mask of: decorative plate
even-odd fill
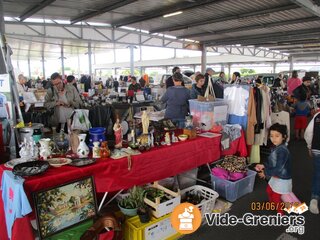
[[[51,166],[56,167],[60,167],[64,165],[70,164],[72,161],[71,159],[67,158],[50,158],[52,159],[47,159],[47,160]]]
[[[68,165],[77,166],[75,167],[80,167],[92,164],[96,162],[96,159],[91,158],[89,159],[82,159],[78,158],[80,159],[73,159],[71,163]]]
[[[15,165],[12,171],[15,175],[23,177],[26,176],[30,176],[39,174],[44,172],[48,169],[49,165],[50,164],[46,161],[42,161],[36,160],[38,161],[34,161],[26,162]]]
[[[32,159],[28,158],[15,158],[17,159],[13,159],[5,163],[4,165],[6,168],[10,168],[10,169],[14,168],[15,165],[29,161],[33,161],[35,159],[31,158]]]

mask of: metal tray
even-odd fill
[[[92,164],[96,162],[96,159],[92,158],[87,159],[83,159],[79,158],[80,159],[72,159],[72,162],[68,165],[77,166],[75,167],[80,167]]]

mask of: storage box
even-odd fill
[[[163,239],[169,240],[173,240],[178,238],[181,234],[176,231],[171,224],[171,219],[170,221],[171,213],[160,218],[155,218],[153,217],[149,223],[141,223],[138,216],[133,217],[126,220],[124,228],[124,239],[127,240],[165,240]]]
[[[211,174],[211,178],[213,189],[218,192],[220,196],[231,202],[233,202],[244,195],[253,191],[254,184],[255,180],[256,172],[251,170],[248,170],[247,175],[246,177],[237,181],[233,182],[223,179],[217,177]]]
[[[187,193],[199,194],[205,199],[200,203],[196,205],[199,209],[200,209],[202,218],[204,218],[206,212],[207,213],[212,213],[213,209],[214,209],[216,200],[219,196],[219,194],[211,189],[208,188],[203,186],[197,185],[181,190],[181,195],[182,199],[184,198]]]
[[[154,202],[147,198],[144,199],[144,202],[152,208],[151,211],[153,215],[157,218],[161,217],[167,214],[172,212],[175,207],[180,204],[181,200],[180,191],[176,192],[174,192],[158,184],[158,182],[154,182],[155,183],[151,186],[160,190],[163,190],[168,198],[172,198],[171,199],[162,203],[160,203],[160,198],[156,198]]]
[[[216,125],[223,125],[227,123],[228,117],[228,101],[223,99],[217,99],[214,101],[206,101],[204,102],[193,99],[191,99],[190,101],[189,99],[189,104],[190,112],[193,117],[193,123],[195,127],[200,127],[202,130],[207,131],[211,129]]]

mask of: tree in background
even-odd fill
[[[257,72],[253,69],[251,69],[241,68],[240,70],[241,76],[243,76],[252,75],[256,73]]]

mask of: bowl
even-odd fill
[[[184,134],[180,134],[182,135],[178,135],[178,137],[180,141],[184,141],[188,139],[188,135]]]

